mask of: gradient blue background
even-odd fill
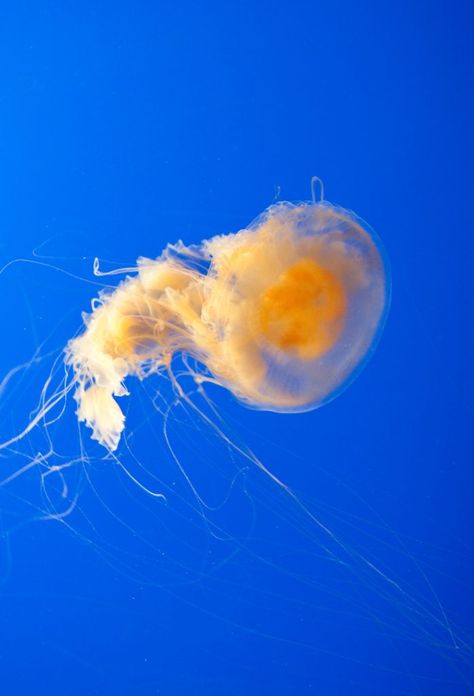
[[[356,554],[361,553],[403,588],[401,592],[332,545],[271,483],[250,470],[239,478],[218,522],[236,540],[246,535],[245,550],[234,540],[223,546],[202,528],[187,550],[198,513],[172,517],[180,502],[171,495],[166,506],[123,488],[110,467],[95,473],[112,509],[154,546],[150,548],[111,520],[85,486],[69,524],[33,521],[23,502],[38,499],[38,479],[28,475],[11,493],[1,488],[0,689],[4,695],[298,694],[365,694],[462,695],[473,689],[472,414],[472,184],[472,18],[469,3],[455,2],[80,2],[19,2],[0,9],[0,261],[31,257],[34,250],[89,278],[92,255],[129,264],[140,255],[156,256],[167,242],[182,238],[188,243],[243,227],[272,201],[279,186],[283,200],[307,199],[311,174],[323,176],[328,199],[358,212],[384,239],[393,270],[393,303],[386,330],[371,364],[345,394],[322,410],[293,417],[247,411],[215,391],[213,395],[261,457]],[[97,289],[48,269],[18,264],[0,275],[1,372],[24,360],[47,338],[56,348],[65,342]],[[37,384],[30,370],[30,381],[1,414],[2,436],[21,423],[20,413],[34,405]],[[193,439],[182,458],[204,496],[213,499],[212,468],[194,466]],[[161,449],[158,420],[145,427],[140,445],[145,459]],[[232,477],[224,448],[212,444],[225,472],[215,499],[220,501]],[[192,502],[171,462],[158,471],[165,487],[175,481]],[[78,437],[71,419],[56,433],[62,444]],[[93,543],[84,542],[87,517],[97,524]],[[423,606],[415,619],[406,592]],[[465,643],[454,649],[447,623]],[[194,445],[206,452],[205,434]]]

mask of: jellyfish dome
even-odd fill
[[[116,398],[128,395],[128,376],[143,379],[153,373],[166,371],[172,376],[173,357],[191,358],[201,368],[194,373],[195,380],[216,382],[231,391],[238,399],[251,407],[282,412],[297,412],[313,409],[333,398],[354,379],[375,346],[385,320],[390,294],[388,267],[381,244],[374,232],[353,213],[325,202],[295,204],[284,202],[271,206],[248,227],[236,233],[216,236],[196,246],[169,245],[157,259],[139,258],[135,275],[126,277],[113,291],[104,291],[93,302],[91,314],[84,316],[85,331],[67,344],[65,362],[72,367],[78,418],[92,428],[92,437],[112,452],[117,447],[126,420]]]

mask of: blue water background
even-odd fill
[[[4,3],[0,15],[0,260],[35,259],[91,280],[92,257],[129,266],[140,255],[156,256],[169,241],[191,242],[244,227],[279,195],[282,200],[308,199],[310,176],[323,176],[328,200],[358,212],[381,235],[393,271],[393,302],[385,333],[371,363],[347,392],[319,411],[291,416],[248,411],[216,389],[211,394],[226,414],[227,427],[302,498],[329,534],[308,518],[299,505],[195,422],[174,425],[180,461],[213,511],[202,510],[163,446],[162,425],[141,387],[135,388],[146,422],[134,439],[146,468],[141,479],[153,490],[168,492],[166,503],[142,493],[110,464],[87,463],[100,495],[71,475],[68,485],[79,493],[76,509],[63,522],[35,519],[48,505],[34,471],[1,490],[0,689],[5,696],[200,694],[339,695],[389,694],[451,696],[471,693],[473,683],[472,344],[472,13],[468,3],[458,2],[88,2],[28,2]],[[98,288],[50,268],[18,262],[0,274],[1,374],[40,351],[58,350],[76,329]],[[48,359],[31,368],[1,414],[2,439],[21,427],[46,374]],[[53,429],[56,448],[77,453],[77,430],[70,413]],[[0,462],[9,473],[26,461],[11,454]],[[34,457],[37,446],[34,433],[18,446]]]

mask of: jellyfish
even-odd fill
[[[57,451],[48,427],[62,419],[72,394],[78,422],[89,429],[101,459],[113,464],[140,490],[162,500],[175,483],[163,485],[153,467],[148,468],[128,445],[125,401],[141,380],[150,384],[155,395],[158,375],[167,379],[178,404],[183,400],[194,410],[188,423],[194,426],[195,414],[213,429],[219,447],[223,442],[234,475],[215,506],[207,504],[163,429],[173,465],[177,465],[192,496],[190,504],[177,493],[178,518],[191,519],[190,527],[206,532],[206,559],[209,551],[208,538],[232,547],[217,564],[213,561],[212,573],[238,550],[278,570],[276,558],[268,562],[251,544],[255,518],[251,508],[251,533],[234,536],[228,525],[221,523],[220,513],[241,476],[242,505],[251,500],[240,458],[250,461],[274,483],[298,514],[280,514],[280,498],[275,509],[278,520],[301,532],[310,543],[320,543],[321,555],[375,591],[390,604],[399,606],[413,641],[413,627],[419,626],[420,636],[438,647],[440,631],[446,632],[456,650],[459,644],[441,603],[420,564],[413,558],[414,569],[429,589],[428,599],[402,584],[374,561],[373,547],[367,555],[353,547],[313,511],[314,507],[282,480],[245,444],[235,438],[218,410],[204,411],[184,389],[184,378],[193,380],[201,397],[208,383],[225,389],[247,407],[290,415],[318,408],[338,396],[360,372],[375,349],[386,320],[390,299],[390,272],[382,243],[367,223],[350,211],[314,196],[311,201],[274,203],[243,230],[230,234],[220,234],[195,245],[169,244],[157,258],[140,258],[132,268],[103,271],[97,259],[94,264],[95,276],[124,275],[118,285],[102,287],[83,319],[83,326],[61,351],[42,390],[39,403],[23,430],[0,445],[0,452],[23,457],[27,462],[0,477],[0,488],[31,470],[41,475],[41,504],[31,506],[36,517],[66,522],[86,481],[101,503],[103,499],[90,478],[91,463],[80,433],[79,448],[71,457],[67,432],[67,448]],[[90,543],[97,537],[100,555],[141,583],[149,583],[149,549],[156,550],[161,579],[167,560],[155,541],[155,524],[150,535],[138,530],[104,501],[103,511],[148,552],[128,558],[128,552],[115,561],[114,548],[120,556],[120,545],[102,544],[93,512],[78,510],[86,531],[77,535]],[[37,363],[42,356],[36,354],[30,362],[13,369],[0,382],[0,399],[17,374]],[[185,562],[171,563],[165,571],[175,585],[175,568],[183,566],[189,583],[189,545],[185,545]],[[13,446],[38,426],[43,428],[40,448],[34,439],[24,448]],[[196,576],[201,583],[206,562],[197,543]],[[70,492],[68,474],[79,474]],[[404,545],[398,544],[404,559],[408,555]],[[207,458],[205,453],[197,462],[196,469]],[[151,568],[155,568],[155,554],[151,554]],[[198,449],[191,437],[188,447]],[[117,450],[123,441],[124,457]],[[310,575],[301,578],[306,586]],[[149,448],[154,462],[155,448]]]
[[[202,241],[200,245],[169,244],[157,259],[139,258],[133,275],[129,273],[114,289],[102,290],[92,303],[92,312],[83,316],[84,330],[66,344],[64,359],[71,372],[78,419],[91,430],[91,437],[111,453],[117,449],[126,424],[120,401],[130,393],[133,377],[142,380],[153,374],[164,372],[179,389],[173,369],[175,359],[193,362],[192,376],[196,383],[212,382],[229,390],[241,403],[253,408],[285,413],[295,413],[314,409],[333,399],[356,377],[374,349],[381,332],[389,305],[390,283],[386,258],[378,237],[364,221],[351,212],[323,200],[310,202],[273,204],[245,229]],[[96,274],[102,273],[96,260]]]

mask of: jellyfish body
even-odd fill
[[[252,407],[281,412],[295,412],[313,409],[335,397],[357,374],[372,351],[383,326],[389,299],[388,267],[378,238],[363,221],[344,209],[322,202],[293,204],[281,203],[271,206],[247,228],[233,234],[217,236],[196,246],[169,245],[157,260],[139,258],[136,275],[124,279],[112,292],[104,292],[94,301],[92,313],[84,317],[85,331],[67,344],[66,363],[73,367],[78,418],[92,428],[92,437],[112,452],[117,447],[126,422],[116,398],[128,394],[125,379],[131,375],[143,379],[155,372],[171,371],[174,356],[190,356],[202,369],[194,378],[214,381],[230,390],[239,400]]]

